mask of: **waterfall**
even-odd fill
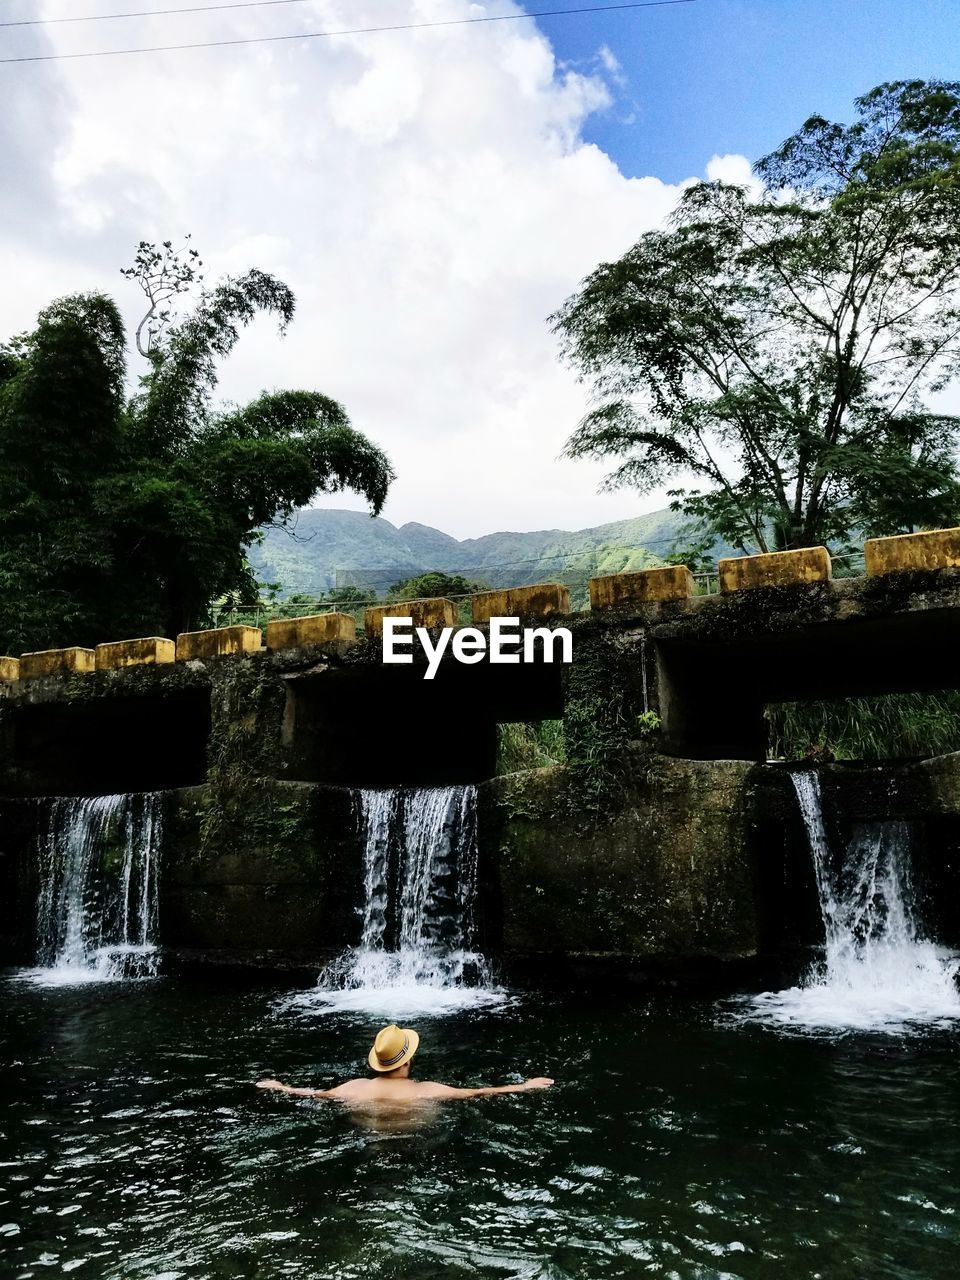
[[[903,1030],[922,1023],[941,1023],[960,1017],[960,959],[923,937],[912,880],[910,827],[894,820],[857,826],[839,864],[831,849],[824,824],[819,776],[812,771],[790,773],[812,856],[824,931],[824,956],[797,988],[760,995],[752,1001],[755,1011],[776,1022],[813,1028]]]
[[[356,819],[364,845],[362,940],[322,973],[318,993],[322,1004],[402,1016],[413,1011],[438,1012],[501,1000],[502,994],[493,987],[487,963],[475,949],[473,908],[477,875],[476,788],[468,785],[437,788],[402,788],[354,792]]]
[[[40,887],[38,907],[38,959],[42,968],[32,974],[36,980],[62,983],[155,976],[159,959],[155,942],[157,915],[158,852],[161,838],[161,797],[155,793],[85,797],[59,797],[43,803],[49,806],[38,844]]]

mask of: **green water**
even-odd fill
[[[955,1277],[960,1271],[960,1084],[957,1033],[812,1039],[728,1024],[716,1004],[634,998],[611,1002],[530,994],[509,1008],[410,1021],[422,1032],[419,1075],[467,1085],[545,1073],[558,1079],[551,1091],[449,1104],[409,1128],[377,1127],[331,1103],[301,1101],[252,1089],[250,1082],[267,1073],[298,1084],[324,1085],[356,1073],[379,1020],[363,1014],[313,1014],[285,1003],[285,992],[158,980],[42,990],[9,978],[0,983],[4,1110],[0,1157],[0,1273],[5,1277],[72,1275],[133,1280],[215,1277],[381,1278],[537,1277],[822,1278],[833,1280]]]

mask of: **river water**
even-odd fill
[[[303,1008],[279,988],[240,989],[168,979],[43,988],[12,975],[0,982],[5,1117],[0,1145],[0,1273],[11,1278],[68,1274],[124,1280],[231,1277],[384,1280],[476,1277],[573,1278],[635,1277],[937,1280],[956,1275],[960,1243],[959,1035],[943,1028],[903,1035],[802,1036],[730,1021],[725,1005],[679,999],[598,1000],[530,994],[502,1006],[410,1021],[423,1035],[418,1074],[470,1085],[547,1072],[558,1084],[546,1092],[447,1104],[406,1129],[395,1118],[352,1115],[338,1105],[255,1091],[250,1082],[264,1075],[321,1086],[358,1072],[380,1020],[371,1014]]]
[[[818,774],[808,770],[790,774],[807,834],[817,886],[824,937],[823,955],[813,963],[799,986],[766,993],[740,1001],[738,1016],[814,1033],[868,1030],[893,1032],[952,1025],[960,1019],[960,955],[926,936],[913,881],[912,833],[909,823],[892,821],[856,825],[846,849],[832,849],[826,830]]]
[[[467,1277],[568,1280],[647,1276],[676,1280],[935,1280],[960,1274],[959,959],[926,939],[911,883],[911,832],[896,822],[857,828],[846,849],[829,847],[815,774],[793,777],[820,893],[825,948],[797,987],[721,1000],[515,991],[501,983],[475,945],[476,795],[471,787],[358,792],[354,800],[365,849],[360,940],[307,990],[158,977],[156,944],[159,813],[155,796],[54,800],[40,844],[39,968],[0,975],[0,1044],[5,1118],[0,1136],[0,1277],[72,1274],[109,1280],[362,1280],[460,1280]],[[445,1104],[406,1113],[372,1113],[255,1090],[263,1075],[319,1088],[366,1071],[365,1055],[378,1028],[392,1018],[421,1031],[416,1074],[457,1084],[501,1083],[546,1073],[558,1082],[548,1091]]]

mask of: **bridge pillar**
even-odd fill
[[[872,576],[905,571],[931,571],[944,568],[960,568],[960,528],[954,528],[869,540],[863,545],[867,575]]]
[[[445,598],[427,598],[401,602],[395,605],[379,606],[368,608],[364,614],[364,631],[367,636],[381,636],[383,631],[383,618],[388,617],[410,617],[414,627],[423,627],[430,629],[437,627],[451,627],[456,625],[458,620],[458,610],[455,602]]]
[[[45,651],[38,651],[21,655],[19,666],[19,676],[21,680],[38,678],[66,673],[78,674],[92,672],[95,668],[95,650],[81,647],[70,647]]]
[[[832,575],[831,559],[827,549],[821,546],[751,556],[724,558],[719,561],[718,569],[722,593],[762,587],[776,587],[829,581]]]

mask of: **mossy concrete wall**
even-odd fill
[[[359,938],[361,854],[347,786],[482,782],[482,917],[485,946],[511,963],[552,964],[552,957],[619,958],[637,964],[735,961],[767,949],[786,934],[772,918],[794,892],[783,870],[791,841],[800,849],[788,780],[763,767],[763,705],[771,700],[948,686],[955,677],[960,624],[960,568],[737,591],[724,596],[649,603],[547,622],[572,628],[575,660],[569,667],[463,667],[447,661],[431,683],[414,667],[385,667],[374,639],[83,672],[57,671],[0,687],[0,802],[19,816],[0,822],[0,928],[19,947],[35,897],[24,859],[33,796],[149,789],[171,792],[160,909],[163,941],[180,952],[260,957],[294,955],[311,964]],[[950,760],[838,782],[862,815],[890,813],[894,794],[905,817],[928,814],[949,847],[960,812],[960,763]],[[568,762],[565,770],[490,780],[496,723],[562,717]],[[376,780],[364,771],[378,754]]]
[[[145,637],[131,640],[98,644],[95,650],[95,666],[98,671],[142,665],[170,663],[175,661],[176,647],[174,642],[160,637]]]
[[[236,821],[224,824],[220,803],[209,786],[180,790],[167,796],[161,883],[160,924],[163,946],[185,958],[232,961],[281,967],[290,964],[323,964],[358,939],[357,905],[362,896],[362,855],[350,793],[337,788],[262,780],[246,790]]]
[[[374,606],[365,610],[364,617],[364,629],[368,636],[378,637],[382,635],[384,618],[410,618],[413,627],[423,627],[429,629],[455,626],[459,612],[456,602],[445,598],[438,597],[405,601],[392,605]]]
[[[26,963],[33,959],[35,952],[35,922],[38,885],[36,804],[28,800],[0,800],[0,965],[8,963]]]
[[[607,575],[591,578],[588,584],[591,610],[627,609],[657,602],[692,599],[695,593],[695,582],[692,572],[684,565],[668,565],[651,569]]]
[[[831,560],[827,548],[817,547],[722,559],[717,566],[721,592],[726,593],[751,589],[828,581],[831,577]]]
[[[475,593],[471,599],[473,623],[477,625],[489,622],[492,617],[515,617],[526,620],[540,620],[552,617],[562,617],[570,612],[570,592],[564,584],[548,583],[515,588],[494,590]]]
[[[356,634],[356,623],[352,615],[335,612],[268,621],[265,631],[266,647],[272,651],[287,649],[298,649],[313,645],[324,644],[334,641],[352,641]]]
[[[65,673],[77,673],[92,672],[95,668],[95,649],[75,647],[21,654],[18,674],[21,681],[33,680]]]
[[[637,748],[623,769],[627,779],[619,803],[601,816],[577,814],[568,771],[561,768],[514,774],[488,782],[482,789],[480,830],[485,861],[491,865],[500,905],[498,947],[511,962],[590,960],[608,962],[686,963],[692,960],[731,960],[754,956],[758,950],[757,908],[748,828],[750,763],[674,761]]]

